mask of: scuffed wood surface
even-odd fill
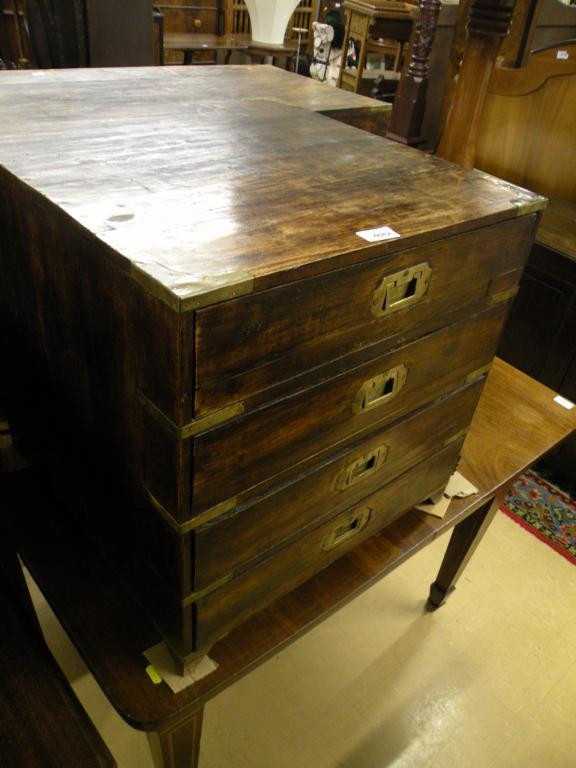
[[[316,114],[310,109],[339,109],[352,98],[370,102],[266,67],[212,67],[199,70],[183,68],[17,72],[0,72],[0,110],[4,119],[0,163],[149,275],[148,286],[163,291],[164,299],[174,304],[203,289],[204,282],[232,273],[254,278],[254,290],[280,284],[372,257],[515,216],[515,192],[472,170],[466,170]],[[354,233],[383,225],[392,227],[401,237],[382,243],[368,244]]]

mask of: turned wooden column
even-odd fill
[[[406,76],[402,78],[394,103],[387,138],[410,145],[421,143],[420,133],[425,110],[428,79],[429,59],[435,35],[438,16],[441,8],[441,0],[420,0],[419,15],[412,42],[411,59]]]
[[[515,0],[472,0],[468,28],[468,36],[462,66],[440,143],[436,155],[468,167],[474,166],[480,123],[489,82],[502,40],[508,33]]]

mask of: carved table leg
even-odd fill
[[[387,138],[410,145],[421,143],[421,129],[425,110],[428,79],[429,60],[441,6],[440,0],[419,0],[419,15],[412,41],[410,65],[406,74],[402,76],[394,103]]]
[[[186,719],[171,727],[153,734],[149,734],[150,737],[157,736],[159,741],[163,768],[198,768],[203,712],[203,707]]]
[[[450,593],[455,590],[455,585],[489,526],[505,496],[505,492],[501,492],[496,498],[486,503],[475,512],[461,522],[456,525],[453,531],[436,580],[431,586],[427,606],[430,610],[434,610],[442,605]]]

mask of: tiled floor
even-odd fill
[[[424,611],[424,597],[438,567],[447,538],[440,539],[335,616],[207,705],[200,768],[573,768],[576,719],[576,568],[499,513],[447,605],[432,615]],[[44,604],[41,609],[49,642],[121,768],[152,768],[146,736],[127,727],[116,717]]]

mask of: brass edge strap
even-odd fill
[[[223,586],[231,580],[234,574],[230,573],[222,577],[203,589],[186,595],[182,600],[182,606],[186,607],[194,603]]]
[[[159,501],[146,489],[145,489],[149,499],[155,508],[178,533],[185,534],[199,527],[220,517],[228,514],[237,508],[237,498],[233,497],[210,508],[184,523],[178,523]]]
[[[153,418],[157,421],[171,434],[178,440],[183,440],[191,437],[210,428],[221,424],[244,412],[245,408],[245,404],[241,402],[236,403],[198,418],[183,426],[179,427],[140,391],[138,391],[138,397],[141,403]]]
[[[482,178],[510,192],[515,196],[510,201],[516,208],[516,215],[521,216],[543,210],[547,207],[547,198],[531,191],[482,171],[477,171]]]
[[[542,199],[538,200],[532,200],[521,196],[511,201],[516,205],[517,211],[517,216],[525,215],[543,210],[546,208],[546,204],[542,202]]]
[[[512,298],[517,294],[519,289],[518,286],[513,286],[515,287],[493,294],[491,297],[491,303],[499,303],[508,300]]]
[[[249,294],[254,291],[254,277],[249,273],[241,271],[203,277],[199,279],[174,271],[167,267],[153,262],[131,262],[131,277],[151,294],[165,303],[177,312],[187,312],[237,297]]]
[[[492,364],[491,363],[483,367],[475,370],[470,373],[466,376],[464,380],[464,384],[468,384],[480,378],[485,375],[487,375],[491,368]]]

